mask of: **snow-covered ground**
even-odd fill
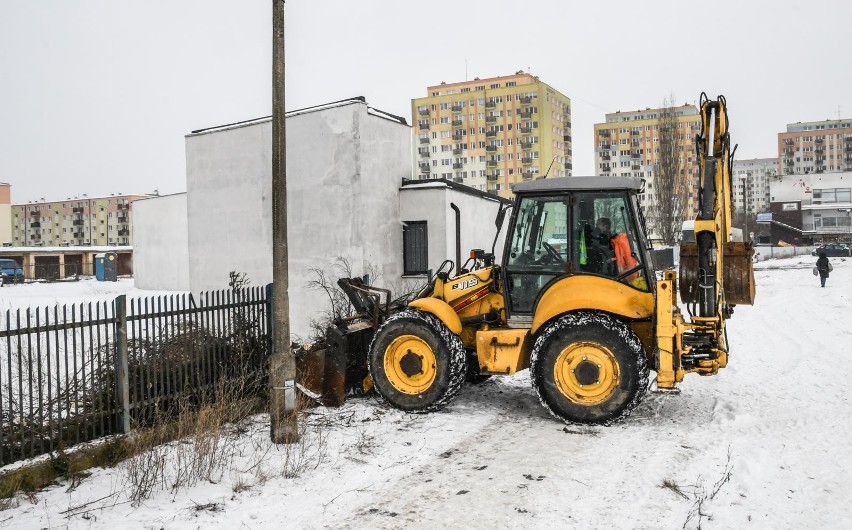
[[[48,283],[42,282],[19,284],[6,283],[0,290],[0,311],[4,312],[9,309],[32,307],[51,307],[57,304],[71,304],[83,301],[109,301],[122,294],[130,296],[144,296],[160,293],[135,289],[133,278],[120,278],[117,282],[103,281],[98,281],[93,277],[85,277],[78,281]]]
[[[810,271],[816,258],[798,257],[758,263],[756,306],[737,307],[727,329],[732,350],[730,365],[715,377],[688,376],[679,395],[649,394],[630,418],[612,427],[569,427],[549,417],[534,397],[526,371],[511,378],[495,378],[477,387],[467,386],[447,410],[427,415],[410,415],[389,409],[370,398],[351,400],[341,409],[316,409],[309,413],[306,452],[298,457],[268,443],[268,422],[263,415],[234,444],[239,451],[231,468],[202,483],[177,491],[161,490],[139,505],[129,502],[125,467],[96,471],[74,490],[63,483],[0,513],[2,528],[199,528],[215,526],[231,528],[692,528],[852,528],[852,428],[849,377],[843,363],[852,340],[852,259],[830,258],[835,268],[824,289]]]

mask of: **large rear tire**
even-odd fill
[[[453,333],[435,316],[421,311],[409,309],[391,316],[377,331],[370,347],[368,362],[369,371],[376,391],[391,405],[402,410],[413,412],[429,412],[447,405],[461,389],[467,372],[466,354],[462,339]]]
[[[590,424],[607,424],[627,416],[638,404],[646,391],[649,371],[645,351],[637,336],[626,324],[605,313],[591,312],[578,312],[563,316],[547,326],[535,342],[531,356],[531,379],[541,402],[551,414],[567,422]]]

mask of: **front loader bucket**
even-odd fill
[[[726,303],[730,305],[754,305],[755,289],[753,263],[754,248],[750,242],[730,242],[723,247],[723,283]],[[681,301],[686,304],[696,302],[698,289],[698,248],[696,243],[682,243],[680,249],[680,257],[679,288]]]

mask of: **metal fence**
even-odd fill
[[[213,399],[219,383],[251,374],[255,387],[247,386],[245,391],[263,391],[271,325],[270,286],[200,293],[198,298],[188,294],[129,298],[122,295],[111,301],[7,310],[0,320],[0,466],[130,429],[176,413],[180,407]]]

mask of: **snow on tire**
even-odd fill
[[[402,410],[413,412],[430,412],[446,406],[460,390],[463,385],[467,371],[466,352],[461,338],[453,333],[434,315],[414,309],[408,309],[390,316],[377,331],[371,344],[368,359],[368,367],[374,387],[380,396],[391,405]]]
[[[565,315],[546,326],[536,340],[532,350],[530,372],[533,385],[541,403],[553,415],[569,423],[608,424],[629,415],[638,404],[646,391],[649,372],[646,353],[639,339],[626,324],[605,313],[582,311]]]

